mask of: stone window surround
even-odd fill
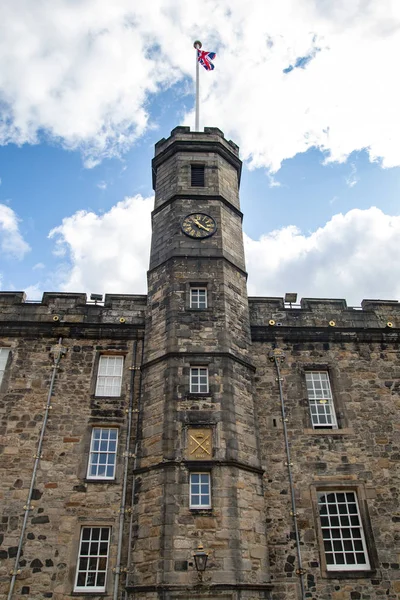
[[[78,478],[86,484],[103,485],[120,485],[122,478],[122,466],[121,461],[118,460],[119,456],[118,448],[117,453],[115,472],[115,475],[113,479],[98,479],[88,478],[87,476],[89,464],[92,433],[94,428],[118,429],[118,446],[121,447],[121,435],[123,431],[121,423],[113,421],[108,422],[102,421],[98,422],[93,422],[87,425],[84,437],[82,456],[77,474]]]
[[[208,308],[208,292],[207,285],[203,286],[190,284],[190,289],[189,296],[190,308],[196,310],[204,310]],[[204,302],[205,306],[193,306],[193,302],[197,302],[198,305],[201,301]],[[204,300],[201,300],[199,292],[204,292]],[[194,292],[197,292],[197,298],[194,298]]]
[[[206,171],[207,173],[206,165],[204,161],[191,161],[190,164],[188,188],[203,188],[207,187],[207,182]],[[195,186],[192,185],[192,167],[203,168],[203,185],[199,185]]]
[[[200,312],[204,313],[205,312],[211,312],[212,306],[212,300],[210,292],[210,285],[208,280],[197,280],[195,281],[189,281],[186,285],[186,294],[185,309],[188,311],[192,311],[197,313]],[[195,308],[191,307],[191,288],[205,288],[207,297],[207,308]]]
[[[91,596],[95,595],[100,597],[105,596],[109,596],[112,592],[112,585],[113,581],[112,572],[115,560],[113,551],[115,530],[114,528],[115,522],[108,518],[103,518],[91,519],[88,517],[79,517],[73,529],[71,537],[72,541],[70,552],[70,556],[68,574],[64,585],[65,593],[69,593],[72,597]],[[106,527],[110,528],[109,546],[108,562],[106,578],[106,587],[104,592],[79,591],[75,591],[75,585],[79,554],[82,527]]]
[[[90,396],[97,399],[102,398],[123,398],[125,394],[124,393],[124,379],[126,372],[125,359],[129,351],[125,350],[109,349],[111,350],[103,349],[97,351],[93,362],[93,366],[91,382],[90,387]],[[120,356],[124,357],[124,362],[122,376],[121,388],[121,392],[119,396],[96,396],[96,389],[99,366],[100,360],[100,356]]]
[[[325,370],[306,370],[305,372],[307,391],[311,422],[314,429],[338,429],[336,414],[336,409],[334,401],[330,379],[329,372]],[[317,406],[322,399],[323,415],[318,411],[312,415],[311,413],[312,405]],[[321,394],[318,393],[316,388],[319,383],[322,390],[325,385],[325,392]],[[312,394],[318,397],[310,397],[308,386],[308,382],[310,383],[313,391]],[[320,418],[330,419],[331,422],[326,424],[320,423]],[[308,380],[307,376],[311,376]]]
[[[189,394],[191,395],[204,397],[205,396],[209,396],[210,392],[210,384],[209,369],[208,365],[203,363],[204,364],[191,364],[189,374]],[[207,391],[192,391],[192,376],[194,369],[206,369],[206,380]],[[200,383],[200,377],[204,377],[198,373],[198,378],[199,380],[197,386],[204,385]]]
[[[335,435],[349,433],[353,433],[353,430],[350,428],[340,393],[339,377],[334,366],[327,363],[319,362],[311,363],[304,363],[300,366],[302,397],[306,399],[307,410],[304,414],[304,433],[319,435]],[[312,424],[311,419],[305,374],[311,371],[325,371],[328,373],[332,395],[336,418],[337,428],[314,428]]]
[[[355,481],[332,480],[328,481],[313,482],[310,486],[311,498],[320,563],[321,577],[329,579],[341,579],[370,578],[375,572],[378,566],[378,559],[374,541],[371,523],[367,503],[367,498],[364,483]],[[357,498],[359,511],[365,539],[370,565],[370,570],[352,570],[346,569],[342,571],[328,570],[325,557],[324,546],[321,527],[320,528],[318,501],[318,493],[323,492],[329,493],[329,491],[350,491],[354,492]]]
[[[189,472],[189,509],[192,511],[208,511],[212,509],[212,478],[210,470],[198,469],[193,468]],[[206,505],[192,505],[192,475],[207,475],[208,481],[207,480],[208,489],[208,493],[209,503]],[[205,494],[201,492],[202,488],[200,487],[205,484],[200,482],[196,485],[199,485],[199,495],[200,497]]]
[[[123,372],[124,366],[124,357],[119,355],[115,355],[101,354],[99,360],[96,381],[95,397],[121,397]],[[105,393],[108,389],[109,393]]]
[[[119,432],[119,428],[117,427],[101,426],[96,425],[92,427],[91,434],[90,446],[89,451],[88,468],[86,478],[87,481],[111,481],[115,480],[117,467],[118,450],[119,438],[118,440]],[[92,465],[91,458],[95,454],[105,454],[108,456],[110,454],[114,455],[113,476],[103,475],[91,475],[90,470],[91,466],[100,466],[100,463],[95,463]],[[110,451],[107,447],[107,451],[96,450],[92,450],[92,446],[94,441],[94,433],[95,429],[104,430],[108,430],[108,432],[114,431],[116,432],[115,447],[115,451]],[[111,440],[112,441],[108,435],[107,440],[108,444]],[[107,471],[109,466],[107,463],[105,466]],[[103,441],[100,438],[99,442]]]
[[[5,385],[8,378],[7,377],[9,370],[12,355],[11,348],[10,346],[2,345],[0,345],[0,350],[8,350],[8,352],[4,367],[4,370],[0,371],[0,390],[1,392],[4,385]]]

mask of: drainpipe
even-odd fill
[[[128,545],[127,568],[130,569],[132,549],[133,527],[133,510],[134,506],[135,484],[136,478],[134,474],[137,467],[137,459],[139,444],[139,439],[141,424],[141,410],[142,388],[142,370],[140,370],[138,397],[137,418],[135,440],[135,442],[133,472],[133,476],[131,496],[131,505]],[[142,341],[141,358],[141,366],[143,365],[144,347],[144,337]],[[124,600],[128,600],[128,594],[125,588],[124,596]]]
[[[16,578],[20,571],[18,567],[22,551],[25,533],[30,510],[32,509],[31,504],[32,496],[39,464],[41,456],[44,437],[49,414],[51,407],[51,400],[57,371],[61,358],[66,352],[66,348],[61,345],[63,339],[60,337],[57,345],[53,346],[50,351],[53,356],[53,368],[47,400],[45,408],[45,412],[41,428],[30,485],[26,503],[24,507],[25,512],[21,531],[13,570],[11,573],[11,582],[7,600],[11,600],[13,594]]]
[[[301,589],[301,596],[302,600],[306,599],[305,593],[304,578],[305,571],[303,568],[300,547],[300,539],[298,527],[295,494],[292,473],[292,467],[289,442],[288,440],[286,412],[282,386],[282,377],[281,377],[279,364],[285,360],[285,355],[282,350],[277,348],[269,353],[270,360],[275,363],[280,398],[282,419],[286,453],[288,475],[291,499],[292,513],[295,537],[298,567],[296,573],[299,577]]]
[[[115,570],[115,574],[113,596],[113,600],[118,600],[118,592],[120,579],[121,569],[122,543],[123,541],[123,530],[125,514],[125,508],[127,488],[128,470],[129,464],[132,421],[135,375],[136,375],[137,339],[134,343],[132,362],[130,369],[131,373],[128,411],[128,419],[124,457],[124,466],[123,483],[120,509],[119,514],[119,526],[117,552],[117,561]]]

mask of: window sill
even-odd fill
[[[202,400],[210,402],[212,401],[212,397],[209,393],[205,394],[199,393],[188,393],[184,399],[185,400]]]
[[[93,596],[110,597],[110,593],[106,591],[101,591],[103,592],[98,591],[83,590],[79,591],[72,591],[71,594],[72,597],[78,597],[83,595],[88,596]]]
[[[92,399],[99,400],[108,400],[121,399],[125,397],[123,396],[125,395],[121,394],[117,396],[103,396],[92,394],[91,397]]]
[[[331,429],[317,428],[316,429],[310,428],[304,428],[303,433],[307,435],[329,436],[354,435],[354,429],[352,428]]]
[[[376,570],[351,570],[347,571],[345,570],[343,571],[322,571],[322,577],[329,579],[358,579],[356,578],[363,579],[367,579],[372,578],[376,575]]]
[[[115,478],[113,479],[96,479],[84,478],[83,480],[85,484],[116,484],[118,483]]]

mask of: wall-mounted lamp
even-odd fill
[[[297,302],[297,293],[286,293],[285,296],[284,301],[286,305],[287,302],[290,306],[290,308],[292,308],[292,304]]]
[[[200,580],[202,580],[202,576],[206,569],[208,557],[208,553],[204,551],[203,545],[200,542],[197,549],[193,554],[196,569]]]
[[[97,303],[98,302],[102,302],[103,298],[103,295],[99,294],[94,294],[94,293],[90,295],[90,299],[92,302],[93,300],[96,305]]]

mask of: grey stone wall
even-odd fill
[[[46,294],[41,303],[22,303],[23,295],[1,293],[0,300],[2,306],[0,324],[0,346],[10,348],[10,355],[0,392],[1,425],[0,429],[1,509],[2,516],[0,538],[0,598],[7,595],[23,520],[27,498],[53,367],[51,348],[60,340],[66,351],[57,371],[47,426],[24,539],[22,555],[13,598],[22,598],[63,600],[72,597],[80,532],[82,525],[106,525],[112,528],[110,563],[107,589],[110,594],[113,582],[112,571],[115,565],[123,469],[123,452],[126,440],[127,410],[131,384],[130,366],[133,360],[133,347],[137,342],[137,360],[140,359],[143,330],[143,299],[139,297],[107,297],[104,306],[86,305],[84,295],[60,294]],[[91,431],[93,426],[111,426],[119,429],[119,450],[115,482],[94,482],[86,479]],[[121,396],[117,398],[100,398],[93,395],[99,352],[117,352],[126,356]],[[134,398],[137,405],[138,381],[136,377]],[[125,323],[118,321],[125,314]],[[123,560],[126,565],[126,547]]]
[[[266,486],[265,501],[272,580],[276,585],[273,598],[296,598],[296,559],[285,449],[276,369],[268,354],[272,349],[279,348],[286,354],[281,367],[293,474],[305,575],[307,598],[330,600],[350,600],[358,598],[399,598],[400,590],[399,563],[400,406],[398,393],[400,372],[399,359],[398,302],[364,301],[362,310],[348,309],[344,301],[310,299],[302,302],[302,309],[284,308],[283,299],[253,299],[249,300],[252,319],[253,349],[252,356],[257,368],[255,396]],[[327,573],[325,569],[315,500],[317,490],[346,489],[356,491],[362,511],[371,564],[371,572],[354,574],[351,578],[344,573]],[[332,430],[312,430],[305,384],[305,369],[329,370],[339,428]],[[276,325],[267,325],[272,318]]]

